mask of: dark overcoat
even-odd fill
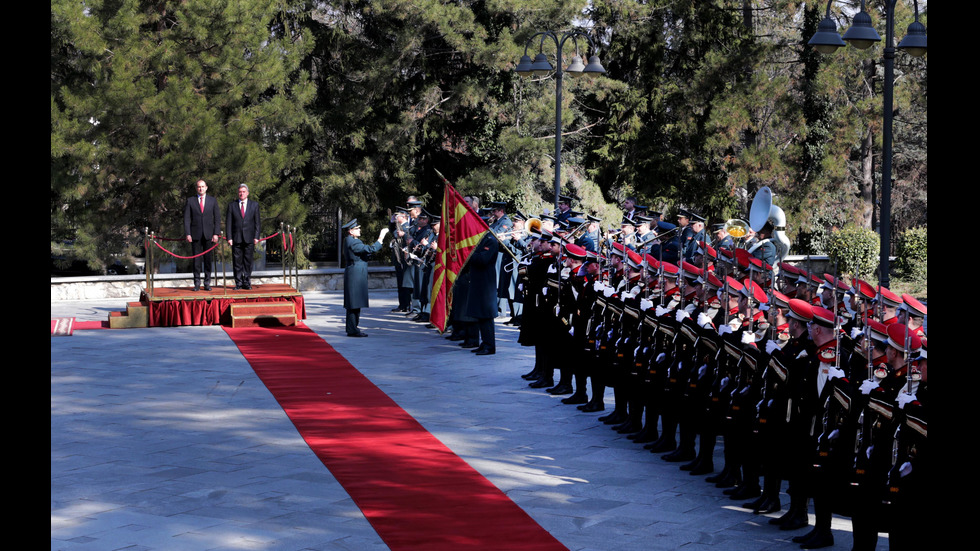
[[[496,317],[498,309],[497,292],[497,274],[495,268],[498,251],[498,241],[491,233],[487,232],[470,255],[467,265],[470,270],[470,284],[468,296],[466,303],[466,315],[478,319],[491,319]]]
[[[381,250],[382,245],[379,241],[369,245],[365,244],[358,238],[349,235],[344,238],[344,258],[345,262],[344,285],[344,308],[349,310],[369,307],[368,290],[368,270],[367,261],[372,254]]]

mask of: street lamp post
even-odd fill
[[[892,170],[892,138],[895,46],[894,41],[894,13],[897,0],[887,0],[886,5],[886,39],[884,51],[883,116],[883,144],[881,184],[882,188],[880,234],[880,286],[889,287],[889,258],[891,241],[890,230]],[[826,16],[820,23],[817,31],[808,43],[821,53],[830,54],[847,43],[859,49],[867,49],[882,39],[873,28],[870,15],[865,11],[865,1],[861,1],[861,11],[853,18],[853,24],[844,35],[843,41],[837,31],[836,24],[829,14],[832,0],[828,0]],[[915,57],[922,57],[927,50],[925,26],[918,21],[918,4],[914,0],[915,21],[908,26],[906,37],[896,46]]]
[[[554,31],[545,31],[539,32],[529,38],[525,46],[525,52],[515,70],[520,75],[525,77],[536,76],[545,76],[553,70],[555,71],[556,91],[555,179],[554,183],[555,207],[557,211],[560,193],[562,112],[562,96],[563,76],[565,72],[575,77],[583,74],[592,77],[605,72],[596,53],[595,45],[585,32],[579,30],[565,31],[560,35]],[[576,42],[576,52],[567,68],[562,69],[562,52],[565,42],[571,37]],[[578,54],[577,43],[578,36],[583,38],[589,43],[589,49],[593,54],[586,65]],[[550,37],[556,48],[556,68],[551,65],[543,51],[544,41]],[[532,61],[528,54],[528,48],[532,43],[540,35],[539,52]]]

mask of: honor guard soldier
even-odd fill
[[[861,444],[857,452],[856,470],[860,474],[852,518],[853,534],[853,550],[858,551],[871,551],[875,549],[879,531],[888,531],[893,528],[895,519],[888,519],[890,511],[887,507],[890,503],[890,484],[889,476],[893,468],[893,453],[896,449],[895,434],[899,431],[903,420],[900,396],[906,389],[908,383],[910,360],[921,347],[921,339],[901,324],[893,323],[888,326],[887,368],[876,384],[869,384],[864,387],[868,394],[868,401],[863,412],[863,423]],[[911,521],[906,518],[898,521]]]

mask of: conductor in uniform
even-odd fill
[[[388,228],[383,228],[376,242],[369,245],[363,243],[360,239],[361,231],[355,218],[342,227],[346,233],[343,243],[343,255],[345,263],[344,282],[344,307],[346,311],[346,333],[348,337],[367,337],[368,335],[358,329],[360,310],[369,306],[368,293],[368,280],[367,261],[373,253],[379,252],[382,248],[383,239],[388,232]]]

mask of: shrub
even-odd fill
[[[827,241],[827,253],[831,262],[836,262],[839,274],[853,274],[862,279],[869,279],[876,271],[879,263],[880,241],[879,235],[870,229],[849,225],[831,233]]]
[[[899,235],[896,244],[896,263],[900,271],[907,277],[911,279],[926,279],[927,273],[927,227],[916,227],[907,229]]]

